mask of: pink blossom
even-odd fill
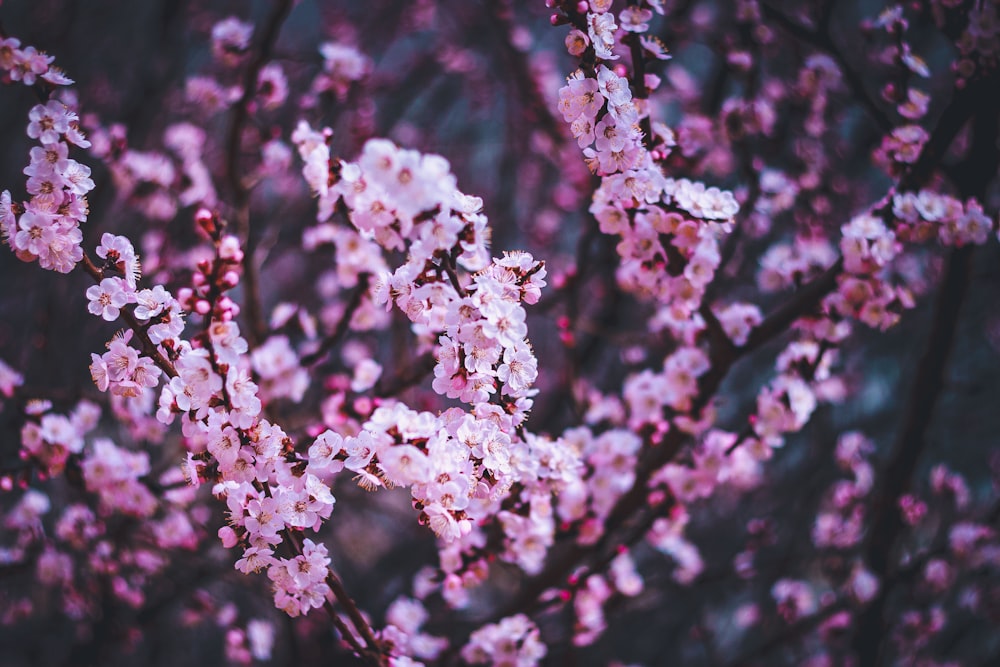
[[[127,285],[121,278],[113,277],[103,279],[100,284],[88,288],[86,294],[90,302],[88,309],[92,314],[97,315],[108,321],[113,321],[117,319],[121,309],[131,301],[131,294]]]

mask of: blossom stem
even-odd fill
[[[128,305],[120,310],[120,316],[131,329],[141,343],[143,353],[149,358],[165,373],[170,377],[176,377],[178,374],[173,364],[158,350],[156,345],[151,341],[146,330],[132,312],[134,306]],[[88,255],[84,253],[83,258],[79,264],[94,280],[98,285],[104,277],[103,271],[95,265]]]
[[[324,605],[340,633],[353,649],[367,661],[374,665],[384,666],[386,662],[373,631],[344,586],[338,575],[328,566],[325,580],[338,603],[343,607],[357,632],[361,636],[365,643],[364,647],[359,644],[354,634],[337,614],[327,599]],[[303,551],[302,546],[293,530],[285,528],[280,532],[296,555],[301,555]]]

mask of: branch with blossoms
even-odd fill
[[[281,429],[257,418],[262,406],[243,356],[248,347],[233,319],[240,309],[223,293],[237,286],[244,253],[235,237],[222,235],[220,222],[208,211],[198,212],[197,221],[214,242],[216,256],[212,262],[202,262],[190,288],[181,289],[179,302],[163,286],[137,291],[140,262],[127,238],[105,234],[96,254],[105,261],[100,268],[83,253],[78,224],[86,219],[86,192],[93,187],[88,168],[66,158],[68,140],[81,147],[90,146],[76,127],[77,116],[64,103],[54,100],[31,110],[29,136],[41,142],[28,169],[30,202],[20,205],[5,191],[4,232],[20,258],[66,274],[78,261],[98,284],[88,289],[89,311],[107,321],[124,320],[131,332],[109,343],[109,352],[94,356],[90,372],[99,389],[127,399],[139,399],[158,386],[161,372],[170,378],[160,394],[157,420],[168,424],[180,413],[189,437],[205,448],[201,456],[189,451],[184,475],[195,485],[212,478],[221,499],[227,501],[233,526],[219,531],[225,545],[232,547],[241,542],[247,546],[237,568],[249,573],[266,567],[275,587],[275,604],[293,616],[324,605],[354,650],[379,665],[384,661],[373,632],[328,565],[327,549],[307,538],[300,542],[288,529],[317,528],[333,509],[334,498],[320,480],[307,472],[297,492],[279,491],[279,477],[298,478],[288,466],[295,460],[284,458],[287,438]],[[181,339],[184,313],[194,313],[205,318],[205,329],[192,341]],[[344,606],[354,628],[348,629],[331,606],[328,595]],[[59,472],[63,456],[47,452],[47,473]],[[282,542],[290,548],[289,557],[271,557]],[[97,448],[96,457],[106,458],[110,452]],[[149,471],[138,464],[137,476]],[[140,349],[130,345],[133,333]]]
[[[601,231],[640,235],[648,224],[629,209],[650,201],[647,189],[662,189],[642,184],[650,177],[644,175],[641,158],[627,156],[644,154],[638,144],[639,138],[646,139],[649,135],[635,134],[632,139],[614,144],[621,106],[630,104],[629,95],[616,92],[629,89],[624,80],[599,63],[594,69],[590,62],[617,59],[612,50],[616,42],[611,35],[616,26],[606,10],[591,4],[549,3],[562,11],[553,15],[553,24],[568,23],[578,27],[566,40],[572,54],[582,55],[586,69],[597,73],[593,78],[578,72],[561,92],[561,109],[583,148],[596,139],[595,149],[586,148],[584,152],[594,170],[606,180],[616,172],[625,172],[632,183],[621,208],[602,208],[594,212],[601,222],[601,212],[617,221]],[[719,471],[719,454],[731,455],[747,437],[761,447],[755,458],[770,458],[769,447],[781,446],[784,432],[800,430],[816,406],[813,390],[800,380],[828,379],[828,371],[818,372],[829,345],[842,340],[840,333],[819,345],[813,341],[797,352],[794,344],[789,349],[796,357],[779,358],[779,370],[791,372],[786,383],[777,382],[766,389],[758,400],[758,413],[746,438],[718,434],[726,444],[711,446],[712,439],[705,439],[705,449],[694,453],[695,469],[666,463],[678,453],[683,442],[673,439],[673,446],[662,448],[646,471],[667,464],[660,473],[660,484],[666,483],[667,493],[662,500],[646,500],[645,486],[651,479],[651,473],[640,474],[632,488],[603,522],[605,528],[613,528],[647,503],[653,508],[625,544],[630,544],[642,537],[660,513],[675,506],[677,496],[688,502],[709,495],[713,478],[726,478],[728,473]],[[740,324],[744,331],[731,328],[721,337],[717,332],[722,328],[711,309],[702,308],[706,330],[718,353],[709,357],[712,361],[696,367],[694,376],[705,374],[709,391],[695,402],[694,415],[704,406],[738,356],[729,340],[752,349],[809,313],[840,282],[838,275],[846,271],[849,275],[870,273],[873,267],[884,266],[897,250],[880,257],[871,243],[880,242],[873,229],[861,231],[859,219],[844,227],[846,237],[841,246],[847,258],[833,263],[828,271],[802,291],[801,298],[778,312],[757,329],[753,325],[762,323],[759,312],[748,311],[750,316]],[[982,94],[980,86],[991,86],[988,81],[975,81],[970,84],[974,92],[963,88],[942,120],[939,129],[915,159],[908,159],[914,166],[907,170],[897,189],[904,192],[917,186],[928,177],[944,150],[950,143],[970,111],[969,100]],[[567,580],[573,591],[582,577],[579,570],[570,575],[579,560],[593,552],[579,547],[557,562],[511,604],[511,608],[520,608],[551,586]],[[950,244],[983,243],[993,224],[979,213],[978,205],[972,202],[961,224],[966,226],[954,237],[942,227],[941,241]],[[865,304],[878,310],[866,312],[850,306],[836,308],[836,301],[827,300],[824,311],[835,309],[833,322],[819,325],[818,333],[845,317],[860,317],[871,325],[884,327],[891,323],[886,305]],[[639,31],[652,14],[647,9],[643,13],[629,8],[620,19]],[[632,37],[633,76],[638,77],[644,72],[645,57]],[[657,251],[667,264],[667,275],[671,274],[669,262],[678,255],[666,242],[663,247],[647,253],[640,258],[656,257]],[[626,116],[625,125],[632,123],[633,131],[638,129],[635,116]],[[603,568],[612,560],[604,557],[600,562]],[[847,282],[848,289],[856,289],[857,285]],[[600,188],[594,202],[601,201]],[[894,233],[884,239],[892,243]],[[583,577],[589,576],[591,571],[583,570]],[[707,477],[697,475],[703,468]],[[608,116],[603,117],[605,101]],[[889,298],[896,299],[890,287]],[[930,199],[930,192],[921,194]],[[636,89],[634,78],[630,83]]]
[[[78,653],[91,663],[153,644],[158,620],[174,613],[177,628],[204,627],[231,664],[349,654],[371,665],[516,664],[673,658],[692,664],[875,664],[889,658],[931,665],[988,656],[996,557],[995,471],[955,472],[969,462],[937,446],[944,407],[963,390],[945,380],[959,362],[988,368],[994,356],[968,344],[969,306],[992,274],[975,268],[996,231],[998,13],[995,3],[938,2],[884,8],[861,23],[838,2],[785,11],[757,0],[671,3],[658,0],[410,4],[385,22],[378,2],[364,12],[276,0],[258,25],[208,8],[188,17],[207,44],[146,134],[91,106],[93,85],[75,91],[49,55],[0,37],[0,79],[32,87],[25,187],[0,193],[0,230],[17,259],[92,280],[78,300],[99,325],[122,327],[99,352],[88,349],[93,389],[37,394],[19,368],[0,362],[0,393],[17,431],[17,463],[0,462],[1,576],[32,572],[41,592],[4,588],[0,625],[14,627],[47,613],[76,623]],[[908,372],[872,363],[880,344],[902,357],[922,316],[932,322],[907,405],[893,405],[884,386]],[[460,150],[484,108],[506,119],[482,136],[504,138],[482,152]],[[941,279],[934,312],[920,305]],[[115,196],[92,204],[98,182]],[[116,218],[142,223],[123,235]],[[309,51],[308,25],[324,40]],[[481,165],[499,163],[494,183]]]

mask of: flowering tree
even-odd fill
[[[12,254],[0,263],[6,283],[0,332],[3,449],[0,451],[2,645],[12,665],[352,661],[370,664],[984,665],[999,660],[997,172],[1000,161],[1000,4],[986,0],[880,3],[661,0],[322,3],[273,0],[256,7],[156,2],[102,23],[102,34],[135,43],[133,25],[147,21],[130,56],[123,45],[102,60],[47,6],[0,8],[0,75],[8,125],[0,226]]]

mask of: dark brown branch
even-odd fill
[[[889,461],[881,476],[879,491],[873,502],[865,552],[867,564],[874,575],[884,582],[894,566],[892,556],[897,539],[905,528],[897,504],[899,498],[910,488],[915,470],[927,443],[925,433],[931,422],[936,404],[944,388],[946,368],[958,327],[961,307],[971,282],[973,247],[964,247],[952,251],[935,307],[930,334],[920,361],[903,422],[893,444]],[[997,83],[986,80],[970,86],[957,94],[943,116],[940,125],[944,138],[932,137],[912,172],[929,173],[930,167],[924,165],[924,155],[941,156],[974,109],[975,113],[973,149],[957,170],[969,176],[960,182],[964,196],[981,196],[995,176],[1000,159],[1000,150],[996,146],[998,136],[997,113],[1000,108],[1000,96],[995,87]],[[886,633],[883,618],[889,594],[889,586],[884,583],[879,592],[861,617],[853,645],[861,667],[877,665],[883,653]]]
[[[371,627],[346,590],[337,574],[328,566],[325,580],[338,604],[343,607],[356,631],[364,641],[364,647],[359,643],[351,630],[338,615],[328,599],[324,606],[338,630],[352,649],[367,662],[377,667],[384,667],[387,663],[386,657],[383,653]],[[281,535],[287,542],[295,555],[302,555],[303,550],[297,534],[292,530],[287,528],[281,531]]]
[[[906,419],[893,446],[892,458],[881,476],[880,491],[873,505],[866,552],[867,563],[873,574],[883,582],[883,589],[860,618],[854,645],[862,667],[877,664],[885,631],[882,618],[887,598],[887,588],[884,584],[885,576],[892,566],[891,555],[897,538],[904,528],[896,501],[908,490],[918,462],[926,444],[925,432],[931,421],[936,403],[943,389],[945,369],[959,320],[959,311],[969,286],[972,254],[970,247],[952,252],[944,282],[939,293],[931,333],[920,362],[908,405]]]
[[[548,103],[530,67],[530,61],[526,54],[513,43],[512,35],[514,28],[511,16],[512,10],[510,0],[496,0],[484,4],[496,26],[508,72],[526,111],[535,122],[553,141],[557,145],[564,143],[565,139],[562,123],[553,116]]]
[[[824,296],[836,288],[837,278],[843,271],[843,261],[841,257],[822,273],[797,291],[791,300],[785,303],[773,312],[752,331],[746,343],[740,350],[744,353],[758,348],[785,330],[796,320],[810,313],[819,303]]]
[[[849,607],[845,601],[841,600],[808,617],[803,618],[767,639],[735,660],[730,664],[737,666],[752,664],[756,660],[766,655],[772,650],[788,642],[803,636],[834,616]]]
[[[632,91],[635,98],[642,100],[648,98],[648,89],[646,85],[646,62],[645,57],[638,33],[632,33],[623,40],[629,44],[633,69],[631,79]],[[643,143],[647,150],[651,148],[652,139],[651,117],[647,114],[641,118],[640,125]],[[637,0],[629,0],[629,6],[638,6]]]
[[[134,306],[128,305],[120,310],[120,318],[124,320],[139,341],[143,354],[149,358],[165,373],[170,377],[177,377],[177,372],[173,365],[159,350],[149,337],[145,328],[134,315]],[[79,265],[90,275],[98,285],[104,277],[103,271],[93,263],[85,253]]]
[[[453,288],[460,297],[464,297],[468,294],[462,286],[457,273],[457,267],[455,259],[451,254],[445,254],[441,260],[441,269],[447,276]]]
[[[282,25],[290,12],[293,4],[292,0],[277,0],[272,12],[264,25],[264,30],[258,42],[255,56],[249,64],[245,73],[242,96],[235,105],[226,140],[226,176],[233,198],[238,233],[244,246],[244,270],[245,312],[248,324],[246,335],[253,345],[260,343],[266,332],[263,318],[259,279],[255,258],[256,240],[250,225],[249,191],[242,179],[240,156],[242,135],[249,119],[250,105],[257,92],[257,81],[261,70],[269,60]]]

